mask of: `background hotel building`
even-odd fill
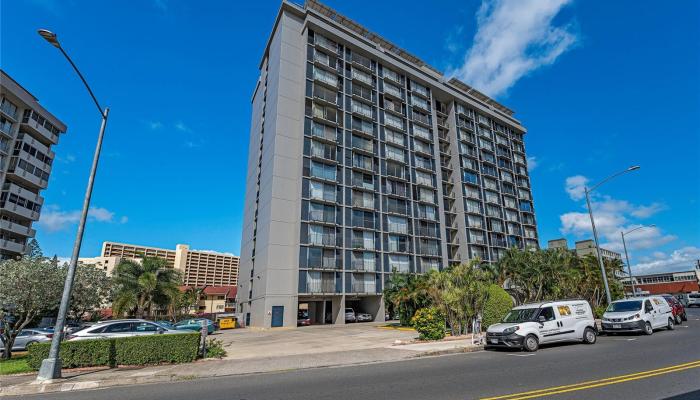
[[[110,273],[121,258],[136,259],[144,257],[157,257],[165,259],[169,266],[181,271],[183,278],[183,285],[196,287],[209,286],[236,286],[238,282],[239,257],[229,254],[206,251],[190,250],[188,245],[178,244],[175,250],[112,242],[103,242],[101,257],[93,258],[81,258],[81,262],[85,264],[93,264],[104,269]]]
[[[260,64],[260,76],[252,96],[252,113],[241,256],[241,280],[237,301],[250,326],[295,326],[299,306],[308,308],[312,323],[344,323],[344,306],[372,314],[377,321],[384,318],[382,291],[392,270],[417,274],[476,258],[492,262],[502,256],[508,247],[539,246],[523,139],[525,130],[512,111],[456,79],[450,79],[408,53],[316,1],[307,1],[303,7],[284,1],[281,6]]]
[[[66,126],[40,105],[35,97],[0,69],[0,182],[2,189],[0,196],[0,260],[25,254],[27,239],[35,236],[35,231],[32,227],[32,223],[38,220],[44,200],[39,193],[47,187],[54,157],[51,146],[58,143],[59,135],[66,131]]]

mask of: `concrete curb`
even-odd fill
[[[344,367],[411,360],[420,358],[473,352],[482,350],[484,346],[462,346],[454,348],[442,350],[423,351],[418,354],[407,355],[404,359],[370,361],[350,363],[332,363],[316,366],[242,373],[202,375],[195,374],[189,375],[169,374],[129,377],[123,378],[74,382],[61,380],[54,382],[49,381],[40,383],[35,382],[25,383],[0,388],[0,397],[11,396],[18,396],[84,390],[92,390],[119,386],[174,382],[228,376],[238,376],[254,374],[287,372],[311,369]]]

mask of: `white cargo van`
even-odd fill
[[[503,318],[502,322],[488,327],[487,331],[485,348],[496,347],[501,347],[523,349],[527,351],[536,351],[540,344],[570,341],[576,341],[591,344],[596,343],[597,335],[593,312],[588,302],[584,300],[563,300],[522,305],[514,308]]]
[[[647,335],[651,335],[655,329],[666,328],[670,330],[674,330],[674,318],[672,312],[672,308],[664,298],[660,296],[643,296],[614,301],[609,305],[604,314],[602,320],[602,332],[608,333],[625,332],[641,332]]]

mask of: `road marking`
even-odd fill
[[[624,375],[566,385],[512,394],[494,397],[484,398],[481,400],[521,400],[547,396],[575,391],[583,390],[637,380],[694,368],[700,368],[700,360],[697,361],[651,370]]]
[[[638,339],[636,338],[616,338],[612,340],[621,341],[635,341]]]
[[[511,356],[524,357],[534,356],[536,354],[531,353],[527,354],[518,354],[508,353],[507,355]]]

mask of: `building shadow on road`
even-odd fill
[[[700,390],[690,392],[683,394],[665,398],[662,400],[700,400]]]

